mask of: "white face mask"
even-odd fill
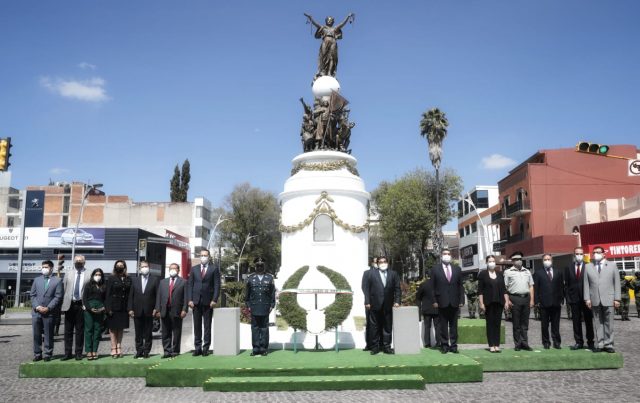
[[[523,265],[521,260],[517,261],[514,261],[513,263],[514,267],[519,268],[523,267],[521,266]]]
[[[93,278],[94,282],[99,283],[101,280],[102,276],[98,275],[94,275]]]
[[[173,269],[169,271],[171,272],[169,273],[171,277],[176,277],[178,273],[177,270]]]
[[[494,262],[488,262],[487,264],[487,268],[490,270],[494,270],[496,266],[496,263]]]
[[[451,255],[442,255],[441,258],[442,262],[446,263],[450,263],[451,261]]]
[[[604,256],[603,255],[602,253],[594,253],[593,256],[594,256],[594,260],[598,262],[602,260]]]
[[[200,259],[202,265],[206,265],[209,261],[209,257],[207,256],[201,256]]]
[[[141,267],[140,269],[140,273],[145,276],[149,274],[149,267]]]
[[[44,268],[45,267],[41,268],[41,271],[44,276],[49,276],[51,271],[50,270],[48,267]]]
[[[388,264],[386,263],[381,263],[383,264],[379,264],[379,269],[383,271],[386,271],[388,267]]]
[[[583,261],[583,254],[576,254],[575,253],[574,258],[577,263],[582,263]]]
[[[552,265],[552,264],[551,260],[544,260],[543,262],[543,266],[546,268],[550,268]]]

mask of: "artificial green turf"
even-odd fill
[[[458,344],[487,344],[486,329],[486,323],[485,319],[460,319],[458,322]],[[500,342],[505,343],[505,330],[504,323],[501,323],[500,336]]]
[[[315,376],[365,375],[382,374],[420,374],[426,383],[455,382],[471,382],[482,381],[482,367],[475,361],[461,354],[442,354],[438,351],[423,349],[419,355],[391,355],[379,354],[374,356],[360,350],[353,349],[337,352],[331,351],[301,351],[297,353],[286,350],[275,351],[264,357],[260,356],[250,357],[250,351],[245,351],[237,356],[223,356],[195,357],[185,354],[168,361],[162,361],[148,369],[146,378],[147,386],[199,386],[212,377]]]
[[[259,391],[281,391],[336,390],[364,390],[405,389],[424,389],[424,380],[422,376],[415,374],[398,375],[382,374],[375,375],[321,376],[279,376],[271,377],[267,376],[259,377],[213,377],[203,383],[203,390],[208,391],[236,392]]]
[[[623,368],[623,356],[618,353],[594,353],[589,350],[579,350],[573,351],[566,347],[560,350],[552,349],[537,349],[533,351],[516,351],[512,349],[503,349],[501,353],[491,353],[485,349],[471,350],[460,350],[462,354],[481,363],[484,372],[543,371],[565,370],[608,369]]]
[[[102,356],[97,360],[88,361],[86,358],[80,361],[73,359],[65,361],[61,361],[62,356],[57,356],[49,362],[40,361],[22,363],[19,368],[19,376],[23,378],[98,378],[121,377],[145,377],[148,367],[160,361],[160,355],[153,355],[146,359],[133,359],[133,355],[126,355],[121,358],[114,359],[109,356]]]

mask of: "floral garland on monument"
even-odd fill
[[[299,305],[297,301],[297,293],[293,292],[283,292],[279,296],[278,310],[283,319],[292,327],[299,330],[307,330],[306,310]],[[336,293],[334,302],[323,309],[325,316],[325,330],[337,328],[348,317],[353,305],[353,298],[352,293]],[[345,277],[339,273],[323,266],[317,266],[318,271],[327,276],[336,290],[347,290],[351,291],[351,287]],[[303,277],[307,274],[309,267],[305,266],[296,271],[287,279],[283,285],[283,290],[293,290],[297,288]]]
[[[291,177],[297,173],[302,170],[313,171],[332,171],[341,169],[345,168],[351,173],[356,176],[360,176],[357,170],[353,164],[346,160],[338,160],[336,161],[325,162],[319,163],[299,163],[294,166],[291,171]]]
[[[279,229],[281,232],[288,233],[296,232],[311,224],[316,217],[321,214],[325,214],[331,217],[335,224],[347,231],[354,233],[360,233],[369,229],[369,224],[367,221],[365,224],[358,226],[348,224],[338,217],[337,213],[335,211],[327,202],[333,202],[333,200],[326,191],[322,191],[320,198],[316,202],[316,206],[307,217],[296,225],[288,226],[284,225],[280,219]]]

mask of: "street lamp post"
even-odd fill
[[[239,283],[240,279],[240,273],[241,269],[240,265],[243,252],[245,247],[250,239],[253,238],[257,237],[257,235],[254,235],[248,234],[247,238],[246,238],[240,253],[238,260],[237,276],[237,280]]]
[[[470,194],[467,191],[467,196],[464,200],[469,206],[473,207],[478,219],[483,232],[481,237],[480,232],[478,229],[477,241],[478,247],[479,268],[482,263],[482,260],[488,256],[490,251],[489,246],[490,241],[488,229],[471,198]],[[484,249],[484,254],[482,253],[482,249]]]
[[[82,218],[85,202],[90,192],[103,186],[103,184],[98,183],[96,184],[89,185],[85,192],[84,190],[87,185],[83,186],[83,198],[82,198],[80,210],[77,222],[76,224],[72,241],[71,260],[73,265],[75,262],[75,254],[76,240],[79,228],[80,223]]]
[[[211,256],[211,247],[214,235],[217,229],[217,228],[222,222],[231,220],[231,218],[223,218],[221,213],[218,218],[216,223],[210,235],[207,246],[207,251],[208,249]],[[219,249],[218,260],[218,267],[220,271],[221,269],[221,254]]]

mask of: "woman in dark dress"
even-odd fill
[[[489,351],[493,353],[499,353],[501,318],[504,305],[508,302],[508,297],[502,273],[496,270],[496,261],[495,256],[490,255],[486,257],[487,269],[480,272],[478,276],[478,289],[480,310],[485,312],[486,328],[487,338],[489,346]]]
[[[106,324],[109,330],[111,343],[111,354],[112,358],[118,358],[122,356],[121,344],[124,332],[129,326],[129,316],[127,311],[128,303],[128,298],[132,281],[127,275],[126,262],[122,260],[117,260],[114,265],[113,273],[106,282],[106,299],[105,304],[107,315]]]
[[[104,279],[104,274],[101,268],[97,268],[91,273],[91,277],[88,285],[84,288],[82,298],[84,313],[84,325],[85,347],[88,360],[94,360],[98,358],[98,347],[102,332],[105,308],[106,289]]]

